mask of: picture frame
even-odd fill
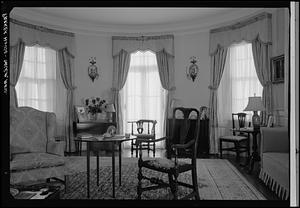
[[[89,120],[87,115],[86,108],[82,106],[75,106],[75,109],[77,117],[77,121],[80,122],[85,122]]]
[[[271,71],[272,83],[280,83],[284,82],[284,55],[279,55],[281,56],[276,56],[271,58]]]

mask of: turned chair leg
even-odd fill
[[[240,153],[239,155],[240,151],[239,153],[240,147],[239,142],[235,142],[234,145],[235,143],[236,155],[236,161],[239,162],[240,158]]]
[[[196,200],[200,200],[199,191],[198,187],[197,176],[196,168],[195,166],[192,170],[192,180],[194,189],[195,197]]]
[[[133,140],[131,140],[131,155],[133,155]]]
[[[142,187],[142,181],[141,183],[142,179],[142,169],[139,164],[138,180],[137,193],[138,194],[137,199],[140,200],[141,200],[142,189],[141,185]]]
[[[176,200],[178,199],[178,174],[174,174],[174,190],[173,199]]]
[[[221,160],[222,158],[222,140],[220,138],[219,142],[220,156]]]
[[[153,143],[153,157],[155,157],[155,143]]]

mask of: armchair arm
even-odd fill
[[[47,146],[47,153],[48,153],[64,156],[65,145],[65,141],[48,141]]]
[[[272,128],[264,127],[262,128],[261,129],[261,138],[262,152],[289,152],[289,140],[288,129],[283,127]]]
[[[187,148],[196,142],[194,141],[196,140],[192,140],[187,143],[185,144],[174,144],[170,147],[177,149],[183,149]]]

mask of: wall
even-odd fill
[[[209,36],[208,32],[187,35],[175,36],[174,40],[175,48],[175,83],[177,88],[175,93],[175,97],[182,100],[183,105],[189,107],[194,107],[198,108],[203,105],[208,106],[209,100],[209,91],[208,87],[209,83],[209,59],[208,52]],[[82,105],[82,98],[93,96],[99,96],[110,101],[111,99],[110,89],[112,86],[112,74],[113,64],[111,54],[111,36],[100,36],[80,35],[76,35],[77,52],[75,62],[75,86],[77,86],[75,93],[75,105]],[[200,72],[194,83],[186,78],[186,67],[189,65],[191,56],[196,56],[200,70]],[[91,80],[88,75],[89,57],[96,57],[98,71],[100,67],[100,77],[93,82]]]
[[[198,108],[201,106],[209,106],[209,97],[210,93],[208,88],[210,79],[210,60],[208,51],[209,47],[209,31],[205,32],[192,34],[187,35],[175,36],[174,40],[175,48],[175,86],[176,84],[175,98],[181,99],[183,106],[188,107],[193,107]],[[199,68],[199,72],[194,82],[192,80],[188,80],[186,76],[186,69],[190,64],[190,57],[195,55]]]
[[[273,98],[273,113],[277,118],[277,125],[284,126],[288,126],[288,95],[289,91],[288,87],[289,65],[289,40],[288,38],[289,34],[288,13],[288,9],[280,8],[282,9],[277,9],[272,12],[272,48],[271,57],[278,56],[284,54],[285,56],[285,79],[284,83],[272,84]]]
[[[110,89],[112,86],[112,67],[113,69],[111,51],[112,50],[111,43],[111,36],[101,36],[79,35],[76,34],[76,42],[77,52],[75,60],[75,86],[77,87],[75,91],[75,105],[82,105],[81,99],[93,96],[99,96],[109,102],[111,101],[111,96]],[[96,57],[96,65],[98,68],[99,78],[92,81],[88,75],[88,66],[90,65],[89,60],[90,57]]]

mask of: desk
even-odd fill
[[[119,185],[121,185],[121,144],[122,142],[130,140],[135,139],[134,137],[126,138],[125,136],[121,135],[116,135],[112,137],[105,138],[101,136],[94,135],[88,138],[76,138],[75,141],[82,142],[86,142],[87,146],[87,196],[89,199],[90,193],[90,183],[89,185],[90,177],[90,152],[92,144],[103,143],[109,143],[111,144],[112,156],[112,179],[113,185],[112,183],[113,189],[113,198],[115,198],[115,153],[114,149],[115,145],[119,145]],[[96,153],[97,169],[97,184],[99,187],[99,152],[94,149]]]
[[[251,156],[250,154],[250,158],[248,160],[250,164],[249,170],[248,173],[251,174],[253,170],[254,164],[254,162],[259,161],[260,161],[260,157],[258,152],[257,149],[257,134],[260,133],[260,129],[255,129],[251,127],[245,127],[247,128],[233,129],[232,130],[232,131],[237,132],[243,133],[252,134],[253,138],[252,151],[253,149]],[[248,165],[247,163],[246,165]]]

